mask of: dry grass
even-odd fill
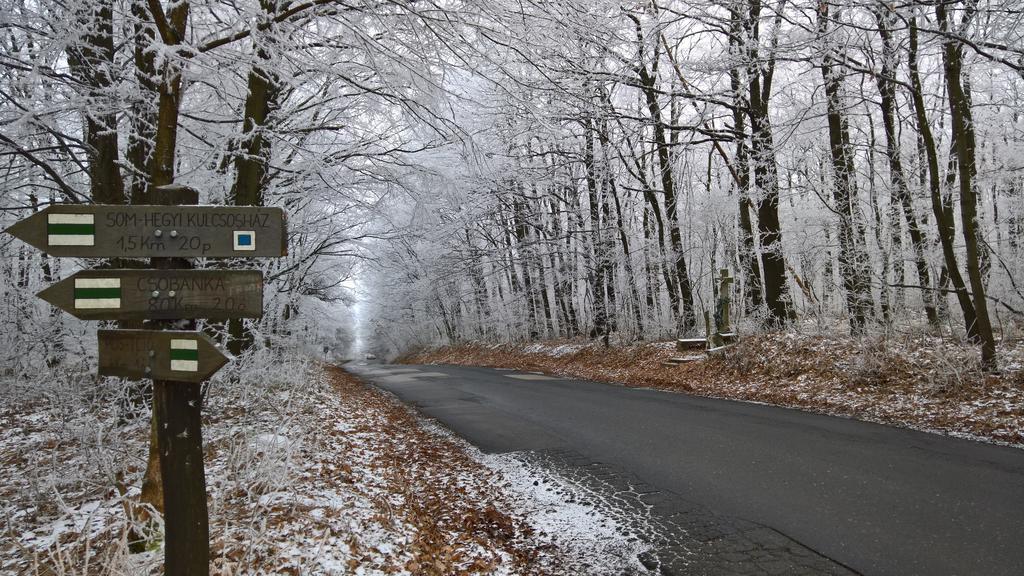
[[[378,466],[393,491],[401,495],[406,505],[401,513],[408,524],[415,527],[409,547],[413,558],[404,568],[414,574],[448,576],[489,573],[507,561],[516,572],[537,573],[542,564],[550,567],[555,561],[547,546],[538,547],[532,539],[532,531],[524,521],[509,514],[511,506],[494,487],[496,474],[471,458],[462,446],[451,439],[426,431],[412,412],[393,398],[368,387],[351,374],[339,369],[330,369],[332,384],[340,395],[351,407],[378,412],[383,417],[372,432],[377,439],[372,451],[372,464]]]
[[[926,337],[860,340],[780,333],[749,337],[723,353],[675,367],[662,367],[661,362],[678,355],[672,342],[640,344],[606,348],[594,343],[572,342],[495,346],[465,345],[412,354],[400,361],[417,364],[442,363],[516,368],[632,386],[655,388],[704,396],[753,401],[916,428],[969,436],[1020,445],[1024,444],[1024,349],[1020,343],[1001,348],[1002,364],[1009,368],[999,376],[981,374],[975,348]]]

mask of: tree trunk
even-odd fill
[[[962,234],[965,242],[967,271],[971,289],[976,321],[976,333],[981,342],[982,365],[985,370],[990,371],[997,369],[995,342],[987,305],[981,260],[980,236],[977,210],[978,201],[974,183],[974,176],[976,172],[975,133],[969,98],[961,82],[963,71],[963,47],[947,35],[943,42],[942,51],[952,128],[955,138],[955,150],[958,158],[960,205]],[[936,14],[940,28],[944,32],[950,32],[950,24],[945,4],[939,3],[936,7]],[[961,26],[966,27],[970,21],[964,21]]]
[[[154,16],[162,39],[167,48],[159,88],[159,99],[156,130],[154,141],[151,187],[173,184],[175,171],[175,156],[179,115],[181,100],[182,62],[172,52],[171,47],[180,44],[185,34],[189,12],[189,2],[177,2],[165,16],[161,13]],[[155,2],[150,2],[150,6],[159,4]]]
[[[614,203],[619,240],[623,254],[623,265],[632,300],[630,306],[633,310],[637,330],[640,340],[644,338],[645,329],[638,287],[632,261],[632,254],[626,228],[624,215],[617,188],[613,178],[608,178],[608,189]]]
[[[743,92],[743,67],[738,65],[730,68],[730,86],[733,97],[733,107],[732,111],[736,149],[733,163],[736,175],[735,182],[738,200],[739,228],[739,261],[744,280],[744,313],[750,315],[763,305],[764,301],[762,289],[761,273],[751,218],[750,183],[750,164],[746,128],[746,113],[749,103]],[[741,37],[743,33],[743,22],[741,13],[734,5],[731,9],[729,44],[731,50],[736,57],[742,55]]]
[[[658,161],[658,170],[662,187],[669,230],[669,237],[682,310],[676,310],[681,314],[679,328],[680,333],[689,333],[696,327],[696,318],[694,309],[693,290],[687,268],[679,223],[677,201],[670,155],[656,83],[657,67],[657,58],[652,59],[652,68],[649,72],[646,64],[639,65],[638,70],[641,86],[653,127],[655,145]],[[642,46],[643,41],[638,20],[636,23],[637,34]]]
[[[593,131],[592,120],[588,119],[585,124],[584,147],[584,164],[590,220],[587,275],[591,293],[594,318],[591,338],[607,337],[609,330],[608,312],[606,307],[605,284],[605,262],[607,255],[603,253],[603,242],[600,218],[599,195],[597,184],[596,165],[593,142]]]
[[[530,227],[528,238],[531,245],[530,260],[537,271],[538,281],[538,290],[545,321],[543,335],[546,339],[553,334],[557,334],[554,317],[555,316],[548,291],[548,283],[543,253],[544,244],[542,231],[545,226],[543,204],[536,188],[536,184],[531,184],[532,197],[536,202],[536,210],[535,214],[536,224]]]
[[[892,266],[893,245],[887,246],[884,237],[884,223],[882,211],[878,198],[878,190],[876,182],[876,159],[877,139],[874,120],[869,114],[867,118],[868,125],[869,144],[867,150],[868,157],[867,161],[870,168],[868,175],[868,194],[874,222],[874,237],[881,259],[881,268],[879,298],[883,324],[888,327],[893,321],[891,290],[889,279]],[[893,232],[892,237],[899,238],[899,231],[898,227]]]
[[[114,66],[113,12],[111,0],[103,0],[84,5],[74,16],[74,21],[86,32],[81,42],[73,44],[67,51],[69,67],[78,80],[87,86],[88,104],[84,111],[85,121],[85,142],[88,155],[91,196],[94,202],[104,204],[125,204],[124,184],[119,167],[117,112],[117,95],[114,91],[112,73]]]
[[[916,121],[927,163],[928,182],[933,213],[936,220],[936,227],[943,253],[945,276],[952,285],[963,315],[968,338],[977,339],[976,313],[959,270],[954,249],[954,224],[951,211],[945,210],[935,141],[927,118],[917,60],[918,36],[916,18],[911,18],[908,61],[912,100],[914,105]],[[940,294],[943,302],[945,297]],[[940,283],[940,289],[945,287]]]
[[[820,67],[824,83],[828,121],[830,150],[834,179],[832,188],[834,205],[833,209],[839,218],[838,232],[840,249],[839,256],[840,271],[845,291],[851,329],[855,334],[863,332],[872,314],[873,305],[870,289],[870,269],[862,233],[863,229],[856,198],[856,175],[846,119],[843,114],[841,65],[834,56],[832,43],[827,37],[829,33],[829,3],[821,2],[818,6],[818,34],[823,46],[823,53]]]
[[[750,17],[744,23],[747,38],[748,112],[751,123],[751,159],[753,163],[754,183],[758,191],[757,211],[759,239],[761,250],[761,270],[764,276],[764,293],[768,311],[768,320],[771,325],[778,326],[792,322],[796,317],[788,291],[780,221],[778,213],[779,197],[778,172],[774,147],[774,139],[769,113],[769,103],[772,86],[772,75],[769,71],[762,74],[759,44],[759,25],[761,4],[759,0],[750,0]],[[774,65],[772,59],[767,66]]]
[[[129,197],[132,204],[144,203],[148,195],[152,170],[152,153],[158,119],[159,81],[155,66],[155,29],[151,21],[144,0],[133,0],[130,7],[134,20],[134,33],[133,46],[136,79],[139,85],[140,94],[130,107],[130,129],[126,154],[131,173]]]
[[[150,175],[150,186],[173,184],[177,128],[181,94],[181,63],[169,55],[164,64],[159,90],[158,118],[154,140],[152,171]],[[163,512],[163,487],[159,471],[160,463],[157,431],[154,423],[151,429],[149,455],[140,500]],[[168,26],[159,32],[165,44],[172,45],[180,43],[185,33],[189,12],[189,3],[180,1],[165,15],[161,12],[152,16],[156,22],[163,22]],[[165,408],[159,406],[160,396],[154,395],[154,415]],[[150,7],[159,7],[159,3],[151,2]]]
[[[876,76],[881,98],[881,110],[884,130],[886,138],[886,153],[893,196],[901,208],[906,221],[914,257],[915,266],[922,292],[922,300],[929,325],[935,328],[939,328],[939,320],[926,257],[927,240],[914,210],[908,183],[901,159],[898,133],[896,129],[896,102],[894,81],[896,70],[896,47],[892,34],[893,14],[885,7],[878,7],[875,14],[883,44],[883,52],[881,73]]]
[[[263,206],[268,179],[268,169],[271,152],[270,143],[265,133],[269,115],[277,108],[280,91],[278,77],[267,64],[271,56],[263,44],[257,42],[255,47],[256,59],[248,75],[248,90],[244,107],[242,132],[234,158],[236,175],[229,197],[230,204],[238,206]],[[254,342],[253,334],[242,318],[228,320],[228,350],[234,355],[239,355],[252,346]],[[272,0],[260,0],[266,17],[272,16],[279,9]]]

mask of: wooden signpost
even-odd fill
[[[201,384],[229,361],[206,334],[181,328],[195,328],[194,319],[258,318],[262,315],[263,275],[257,270],[193,270],[189,258],[281,257],[287,254],[286,216],[280,208],[197,206],[197,191],[172,184],[151,189],[151,205],[53,205],[11,226],[5,231],[50,255],[89,258],[150,258],[151,269],[98,269],[81,271],[41,291],[38,296],[62,310],[86,320],[147,320],[145,330],[99,330],[99,375],[153,380],[154,419],[164,497],[165,574],[176,576],[204,576],[209,574],[209,539],[201,424]]]
[[[165,270],[105,269],[81,271],[39,292],[37,296],[80,319],[89,320],[195,319],[202,318],[219,320],[244,317],[257,318],[262,315],[263,279],[262,272],[250,270]]]

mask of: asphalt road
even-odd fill
[[[484,368],[445,366],[351,366],[349,367],[439,421],[486,452],[534,450],[566,450],[625,469],[660,490],[670,491],[719,513],[770,527],[815,551],[865,575],[922,576],[960,575],[1024,576],[1024,451],[787,409]]]

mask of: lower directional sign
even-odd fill
[[[185,382],[200,382],[210,377],[228,362],[228,358],[218,350],[212,340],[202,332],[179,331],[124,330],[98,330],[99,354],[99,375],[121,377],[131,379],[144,379],[171,380]]]
[[[206,319],[255,318],[262,316],[263,277],[261,272],[250,270],[160,270],[110,269],[81,271],[41,291],[37,296],[83,320],[172,319]]]

